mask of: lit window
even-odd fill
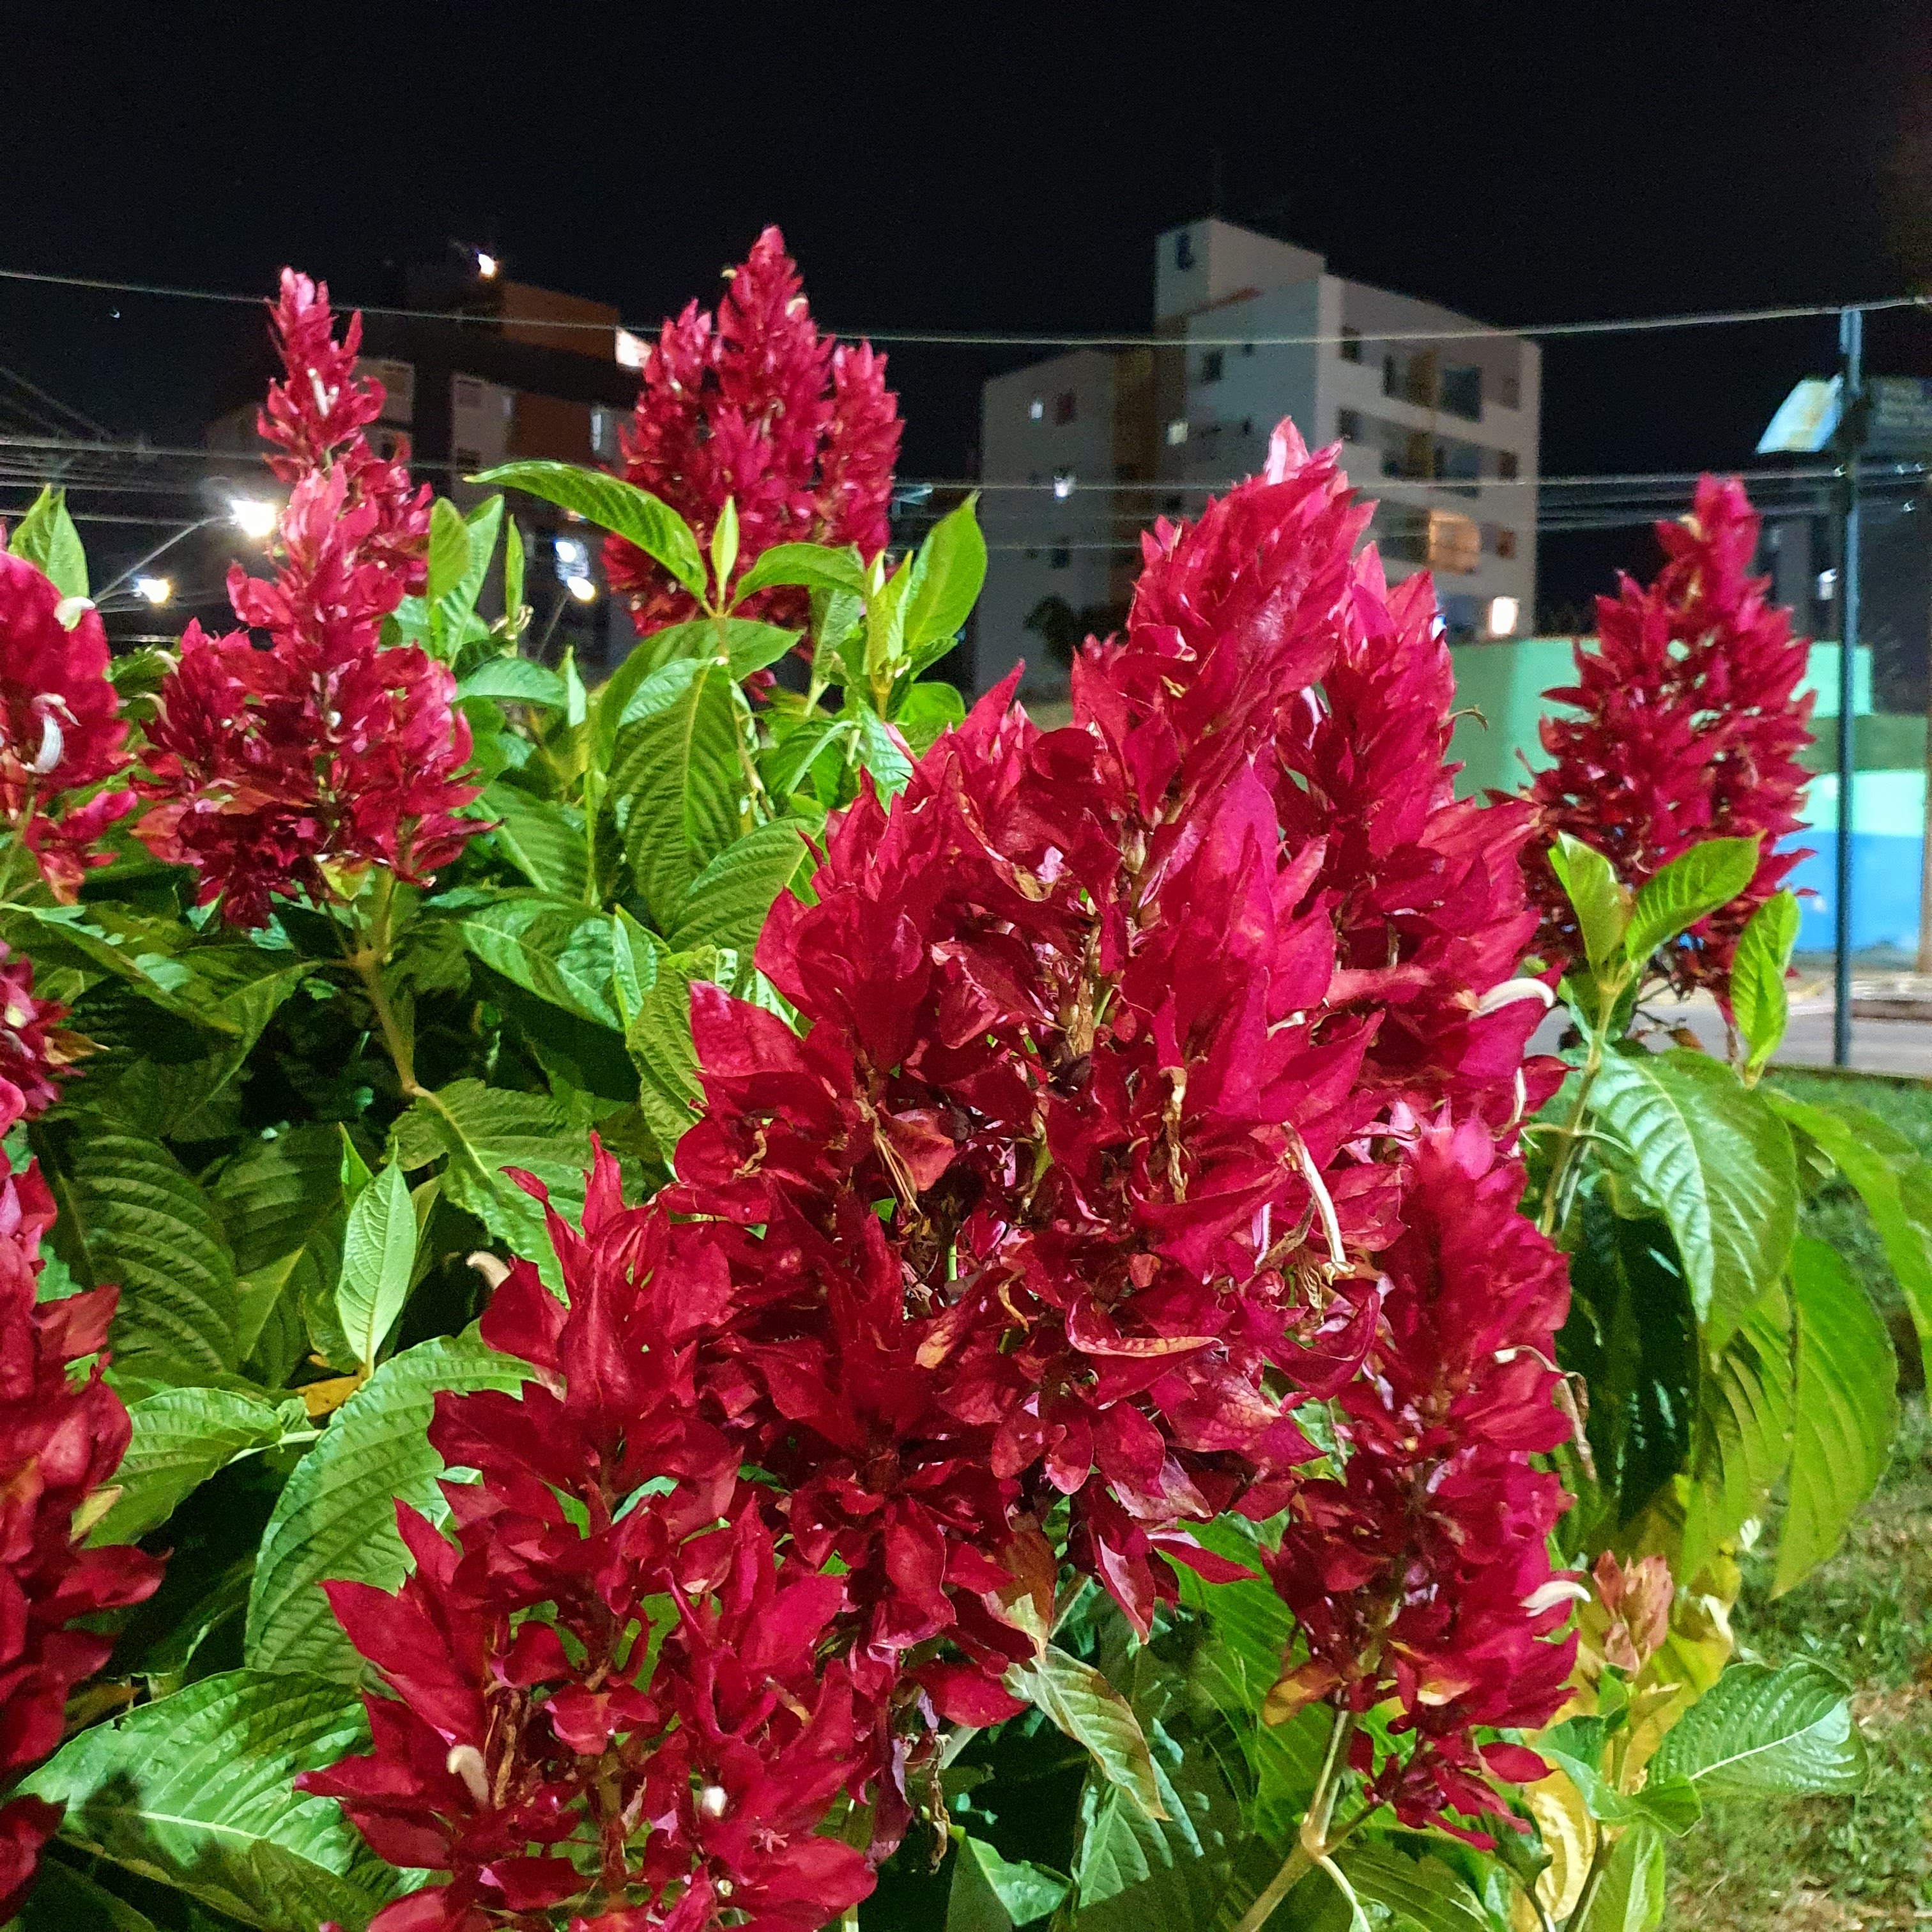
[[[1055,400],[1054,419],[1057,425],[1070,424],[1076,420],[1076,398],[1075,392],[1070,389],[1059,393]]]
[[[1031,399],[1029,406],[1029,418],[1034,422],[1043,421],[1045,412],[1045,404],[1043,398],[1036,396]]]
[[[1053,479],[1053,494],[1056,500],[1064,500],[1070,496],[1076,486],[1076,476],[1070,469],[1055,471]]]
[[[1225,352],[1219,347],[1204,352],[1201,363],[1199,380],[1203,383],[1215,382],[1222,380],[1225,367]]]
[[[1513,596],[1498,596],[1490,599],[1487,616],[1487,628],[1491,637],[1501,638],[1511,635],[1516,628],[1520,612],[1519,601]]]
[[[1168,446],[1178,446],[1185,444],[1188,440],[1189,426],[1186,419],[1182,418],[1171,420],[1166,427],[1166,440]]]

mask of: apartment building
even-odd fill
[[[1289,416],[1312,446],[1339,440],[1352,482],[1379,503],[1370,531],[1392,580],[1431,569],[1446,626],[1459,640],[1503,638],[1528,631],[1534,617],[1540,370],[1538,346],[1438,305],[1330,274],[1322,255],[1210,218],[1166,232],[1156,242],[1154,350],[1079,352],[989,380],[982,392],[982,473],[992,556],[976,640],[975,683],[983,688],[1025,657],[1030,688],[1051,689],[1053,667],[1041,659],[1041,610],[1120,612],[1138,562],[1132,533],[1157,514],[1194,514],[1208,495],[1261,468],[1275,424]]]

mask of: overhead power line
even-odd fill
[[[1837,316],[1848,308],[1870,314],[1932,305],[1932,298],[1899,295],[1869,300],[1694,311],[1654,316],[1556,322],[1509,327],[1482,325],[1438,329],[1364,332],[1353,336],[1318,333],[1215,336],[1131,333],[1030,333],[1021,332],[872,329],[836,331],[845,339],[907,346],[1122,349],[1334,346],[1346,340],[1378,343],[1428,342],[1515,338],[1546,340],[1596,334],[1671,330]],[[0,280],[184,301],[266,307],[260,294],[1,268]],[[506,319],[494,313],[344,303],[365,315],[469,326],[496,326]],[[648,338],[661,326],[529,317],[508,319],[548,330],[608,332],[617,328]]]

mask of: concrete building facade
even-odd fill
[[[1380,505],[1370,531],[1392,580],[1429,568],[1451,635],[1467,640],[1526,633],[1534,621],[1540,369],[1538,346],[1438,305],[1331,274],[1318,254],[1210,218],[1166,232],[1156,242],[1154,333],[1174,346],[1117,352],[1082,350],[992,380],[982,391],[982,466],[991,562],[976,638],[975,683],[982,689],[1025,657],[1029,689],[1050,691],[1056,670],[1028,621],[1055,599],[1076,613],[1121,612],[1138,560],[1133,534],[1160,514],[1194,514],[1206,496],[1261,468],[1275,424],[1291,416],[1312,447],[1339,440],[1351,481]]]

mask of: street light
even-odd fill
[[[479,250],[476,253],[476,261],[479,276],[486,280],[496,278],[501,264],[497,258],[488,252]]]
[[[237,496],[229,500],[227,516],[246,537],[258,541],[266,538],[274,530],[280,514],[275,505],[262,499]]]
[[[166,577],[143,574],[134,578],[133,587],[136,592],[151,605],[158,607],[166,604],[172,596],[172,587],[171,580]]]
[[[580,603],[587,604],[595,600],[597,592],[594,582],[586,576],[574,575],[566,579],[565,587],[573,598]]]

